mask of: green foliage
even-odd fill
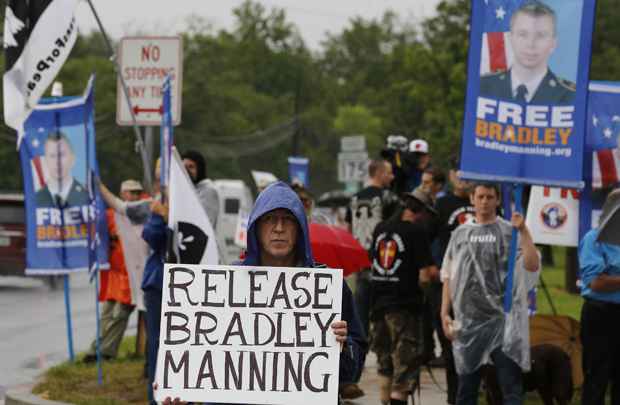
[[[249,181],[250,169],[271,171],[282,178],[287,179],[286,157],[291,154],[309,156],[311,163],[312,188],[315,194],[342,186],[336,182],[336,162],[340,136],[356,133],[366,135],[371,154],[375,156],[387,134],[396,133],[429,141],[435,164],[442,166],[459,148],[465,94],[470,0],[442,0],[435,15],[422,21],[411,21],[390,11],[377,19],[352,18],[342,31],[327,35],[318,51],[308,50],[295,24],[290,22],[282,9],[267,7],[257,1],[247,0],[234,10],[235,22],[232,29],[219,31],[199,16],[192,17],[183,36],[184,62],[182,124],[174,130],[179,150],[196,149],[207,155],[209,176],[215,178],[241,178]],[[116,76],[104,39],[98,32],[80,36],[58,78],[64,85],[66,95],[81,94],[90,74],[96,73],[96,121],[98,156],[103,180],[115,190],[124,178],[141,176],[142,168],[132,129],[116,125]],[[596,80],[620,80],[619,11],[615,0],[599,0],[593,47],[591,77]],[[0,135],[0,189],[20,189],[20,177],[15,175],[18,163],[13,134],[6,129]],[[290,121],[297,116],[296,126],[273,131],[269,129]]]

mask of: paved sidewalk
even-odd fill
[[[441,368],[433,368],[432,371],[437,384],[432,379],[426,369],[422,374],[420,398],[418,398],[418,393],[416,393],[415,400],[416,405],[443,405],[447,404],[445,391],[446,389],[445,370]],[[370,352],[367,357],[365,369],[360,382],[361,389],[365,392],[365,396],[355,400],[345,402],[351,405],[380,405],[379,390],[379,384],[377,376],[377,366],[375,354]],[[411,405],[411,398],[409,402]]]

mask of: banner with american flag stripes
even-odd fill
[[[587,92],[595,2],[590,0],[473,0],[469,52],[467,91],[461,151],[461,174],[467,179],[573,187],[583,187],[583,161]]]
[[[607,188],[615,186],[620,182],[620,151],[618,142],[620,138],[620,82],[591,82],[589,87],[588,112],[588,125],[587,142],[588,146],[593,152],[592,188]]]
[[[108,269],[108,236],[104,204],[94,180],[98,175],[95,141],[93,87],[93,77],[82,97],[59,97],[42,99],[24,124],[25,134],[19,149],[23,177],[26,214],[26,275],[63,274],[80,271],[90,271],[97,262],[99,269]]]

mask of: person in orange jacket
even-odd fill
[[[131,314],[136,306],[140,310],[144,310],[142,292],[140,286],[145,263],[148,252],[148,247],[141,237],[143,225],[134,223],[125,215],[120,214],[111,208],[107,208],[106,212],[110,242],[109,255],[110,270],[100,272],[100,286],[99,301],[104,303],[101,318],[101,335],[100,339],[101,355],[104,360],[109,360],[116,357]],[[137,180],[126,180],[121,185],[120,195],[122,200],[130,202],[141,200],[143,193],[143,188]],[[92,362],[96,360],[96,341],[93,341],[89,350],[84,358],[84,362]]]

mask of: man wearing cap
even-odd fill
[[[410,142],[409,149],[409,160],[408,158],[409,168],[407,174],[406,190],[411,191],[420,185],[424,171],[430,167],[431,157],[429,153],[429,145],[425,140],[419,139],[415,139]]]
[[[144,308],[142,291],[140,287],[146,259],[148,252],[148,247],[141,237],[143,225],[132,222],[128,217],[117,212],[109,207],[106,212],[110,241],[110,249],[109,253],[110,269],[106,271],[100,272],[101,284],[99,300],[104,302],[101,318],[102,323],[100,344],[102,357],[107,360],[115,358],[130,316],[135,307],[143,312]],[[128,202],[139,201],[143,195],[143,188],[138,181],[131,179],[123,181],[120,189],[121,200]],[[91,362],[96,360],[96,343],[94,340],[84,359],[85,362]]]
[[[422,324],[424,295],[422,285],[428,283],[430,275],[433,271],[433,262],[426,230],[421,224],[426,220],[429,210],[433,210],[430,204],[430,198],[420,190],[416,190],[404,198],[404,207],[389,219],[379,224],[375,229],[372,248],[372,258],[370,330],[370,338],[371,350],[377,354],[380,383],[380,399],[383,404],[406,404],[409,395],[413,393],[419,381],[419,371],[424,359]]]

